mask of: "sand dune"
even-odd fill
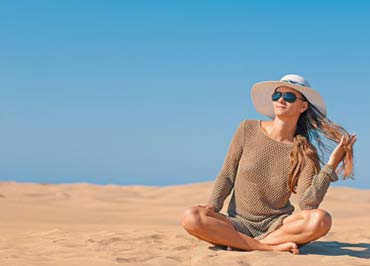
[[[334,219],[331,231],[324,237],[301,248],[299,256],[288,253],[253,251],[248,252],[226,251],[188,235],[180,225],[181,214],[187,207],[205,203],[212,187],[212,182],[163,187],[139,186],[123,186],[109,185],[101,186],[89,184],[64,184],[60,185],[5,182],[0,182],[1,229],[0,242],[0,266],[37,265],[100,265],[259,265],[305,265],[309,264],[320,265],[370,265],[370,191],[342,187],[330,188],[323,204],[319,207],[329,211]],[[225,213],[229,199],[228,197],[222,211]]]

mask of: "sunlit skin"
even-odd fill
[[[273,106],[274,110],[275,116],[274,120],[261,122],[262,127],[268,134],[272,138],[278,141],[286,143],[293,143],[293,140],[296,129],[297,124],[300,114],[304,112],[309,107],[308,102],[301,100],[303,97],[301,93],[292,88],[288,87],[280,87],[275,90],[281,92],[290,92],[294,93],[299,98],[293,103],[286,102],[282,97],[277,101],[272,101]]]
[[[198,205],[189,208],[183,214],[181,220],[182,225],[188,233],[200,239],[215,245],[223,245],[228,247],[228,250],[236,249],[243,250],[259,250],[282,251],[288,251],[294,254],[300,253],[298,247],[317,239],[327,234],[331,228],[332,222],[332,217],[327,211],[322,209],[304,210],[291,215],[283,220],[283,225],[276,230],[269,234],[263,240],[257,240],[235,230],[232,224],[224,214],[215,212],[213,206],[205,205]],[[308,102],[298,99],[293,103],[286,102],[282,96],[277,102],[272,101],[275,115],[274,120],[261,122],[262,129],[272,138],[278,141],[286,143],[293,143],[294,135],[299,116],[309,107]],[[345,155],[345,151],[354,144],[357,138],[355,134],[348,137],[343,136],[329,158],[328,162],[335,170],[337,166],[343,159]],[[300,92],[290,87],[283,86],[278,88],[277,91],[284,92],[289,91],[295,93],[298,98],[303,98]]]

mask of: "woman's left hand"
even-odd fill
[[[357,139],[357,135],[355,134],[351,134],[348,136],[343,135],[339,143],[330,156],[328,163],[329,164],[333,166],[334,168],[335,169],[339,163],[343,160],[347,152],[350,150]]]

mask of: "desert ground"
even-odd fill
[[[286,252],[252,251],[228,251],[198,239],[188,234],[181,226],[180,217],[186,208],[200,204],[205,204],[213,186],[213,182],[208,182],[171,186],[136,186],[96,185],[84,183],[74,184],[51,184],[0,182],[1,229],[0,240],[0,266],[47,265],[55,266],[64,265],[68,266],[79,265],[99,266],[112,265],[195,265],[231,265],[316,265],[370,265],[370,190],[363,190],[344,187],[330,187],[320,208],[329,211],[333,218],[332,228],[327,235],[301,248],[298,255]],[[228,197],[221,212],[226,213]],[[291,201],[295,206],[295,197]]]

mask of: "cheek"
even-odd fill
[[[286,110],[290,112],[291,113],[300,113],[301,107],[298,105],[294,105],[288,104]]]
[[[297,109],[301,111],[306,109],[304,104],[299,104],[301,105],[297,105]]]
[[[305,109],[305,106],[296,106],[295,109],[297,113],[303,113]]]

